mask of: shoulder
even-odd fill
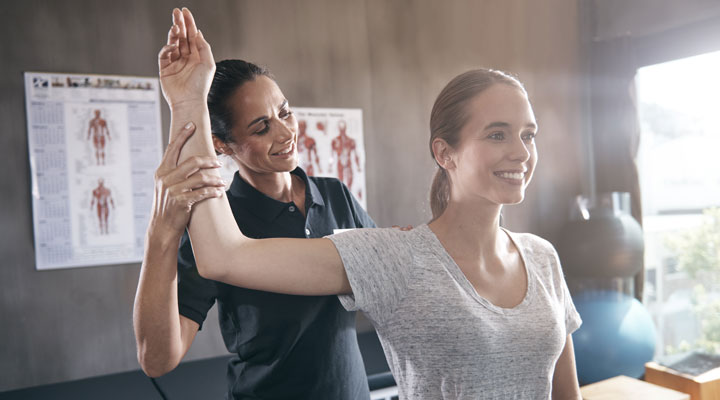
[[[560,272],[560,263],[557,252],[552,244],[547,240],[539,236],[529,233],[515,233],[507,231],[521,252],[525,260],[526,264],[531,264],[537,271],[543,271],[543,274],[556,275]]]
[[[375,253],[391,253],[396,255],[412,253],[413,245],[417,242],[416,234],[412,231],[405,231],[395,228],[358,228],[330,236],[328,237],[337,245],[342,245],[349,246],[366,251],[371,250]]]
[[[338,218],[346,213],[353,216],[353,224],[347,227],[376,227],[375,223],[349,189],[345,184],[336,178],[332,177],[308,177],[308,182],[310,183],[313,196],[320,196],[325,204],[330,206],[329,208],[334,215]]]
[[[357,228],[330,236],[329,238],[356,241],[360,243],[364,242],[369,243],[385,244],[390,246],[394,243],[407,242],[410,240],[410,236],[409,231],[405,231],[395,228]]]
[[[541,237],[531,233],[517,233],[506,230],[523,252],[532,252],[533,254],[552,255],[556,254],[554,246],[547,240]]]
[[[339,208],[344,209],[348,208],[352,210],[354,207],[354,198],[350,191],[343,182],[333,177],[308,177],[308,181],[311,186],[310,190],[313,191],[313,196],[319,196],[322,198],[323,202],[331,204],[335,208]]]
[[[334,177],[328,177],[308,176],[308,180],[316,185],[321,192],[326,192],[340,191],[347,190],[347,187],[338,179]]]
[[[334,177],[328,177],[308,176],[308,180],[310,183],[315,185],[324,198],[341,196],[348,199],[354,198],[350,190],[342,181]]]

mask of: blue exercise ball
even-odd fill
[[[592,291],[583,292],[573,297],[574,304],[583,321],[582,326],[573,333],[573,338],[578,375],[581,384],[588,384],[623,374],[637,379],[644,375],[644,364],[653,359],[656,340],[656,331],[651,316],[643,305],[633,297],[614,291]]]

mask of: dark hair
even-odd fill
[[[216,69],[212,83],[208,94],[207,101],[210,116],[212,133],[222,141],[226,143],[231,141],[231,133],[234,119],[233,110],[228,104],[230,98],[244,83],[255,80],[259,76],[265,76],[274,80],[274,78],[268,69],[246,61],[234,59],[220,61],[216,63]]]
[[[432,144],[436,138],[444,139],[452,148],[456,146],[460,137],[459,133],[468,119],[467,105],[474,97],[495,84],[499,83],[513,86],[525,92],[523,85],[518,79],[504,72],[490,69],[478,69],[468,71],[453,78],[443,89],[438,96],[431,111],[430,124],[430,149],[431,155],[435,160]],[[450,181],[446,170],[440,166],[432,182],[430,192],[430,203],[433,219],[438,218],[445,210],[450,198]]]

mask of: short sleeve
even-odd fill
[[[581,318],[575,307],[564,279],[563,280],[563,291],[565,307],[565,318],[566,332],[568,335],[573,333],[581,326],[582,322]]]
[[[208,312],[214,304],[218,294],[218,287],[216,282],[202,278],[198,273],[191,244],[187,232],[183,236],[178,253],[178,265],[177,269],[178,279],[178,299],[179,313],[184,316],[198,323],[201,329]]]
[[[334,243],[340,255],[353,292],[351,295],[342,295],[338,297],[343,306],[349,311],[359,310],[365,312],[372,320],[381,321],[388,317],[397,304],[401,301],[408,287],[412,262],[412,254],[408,240],[409,233],[397,229],[388,228],[384,229],[358,229],[327,237]]]

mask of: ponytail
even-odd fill
[[[438,169],[433,179],[430,190],[430,204],[433,220],[438,218],[445,210],[448,204],[450,197],[450,186],[449,177],[445,169],[439,166]]]

